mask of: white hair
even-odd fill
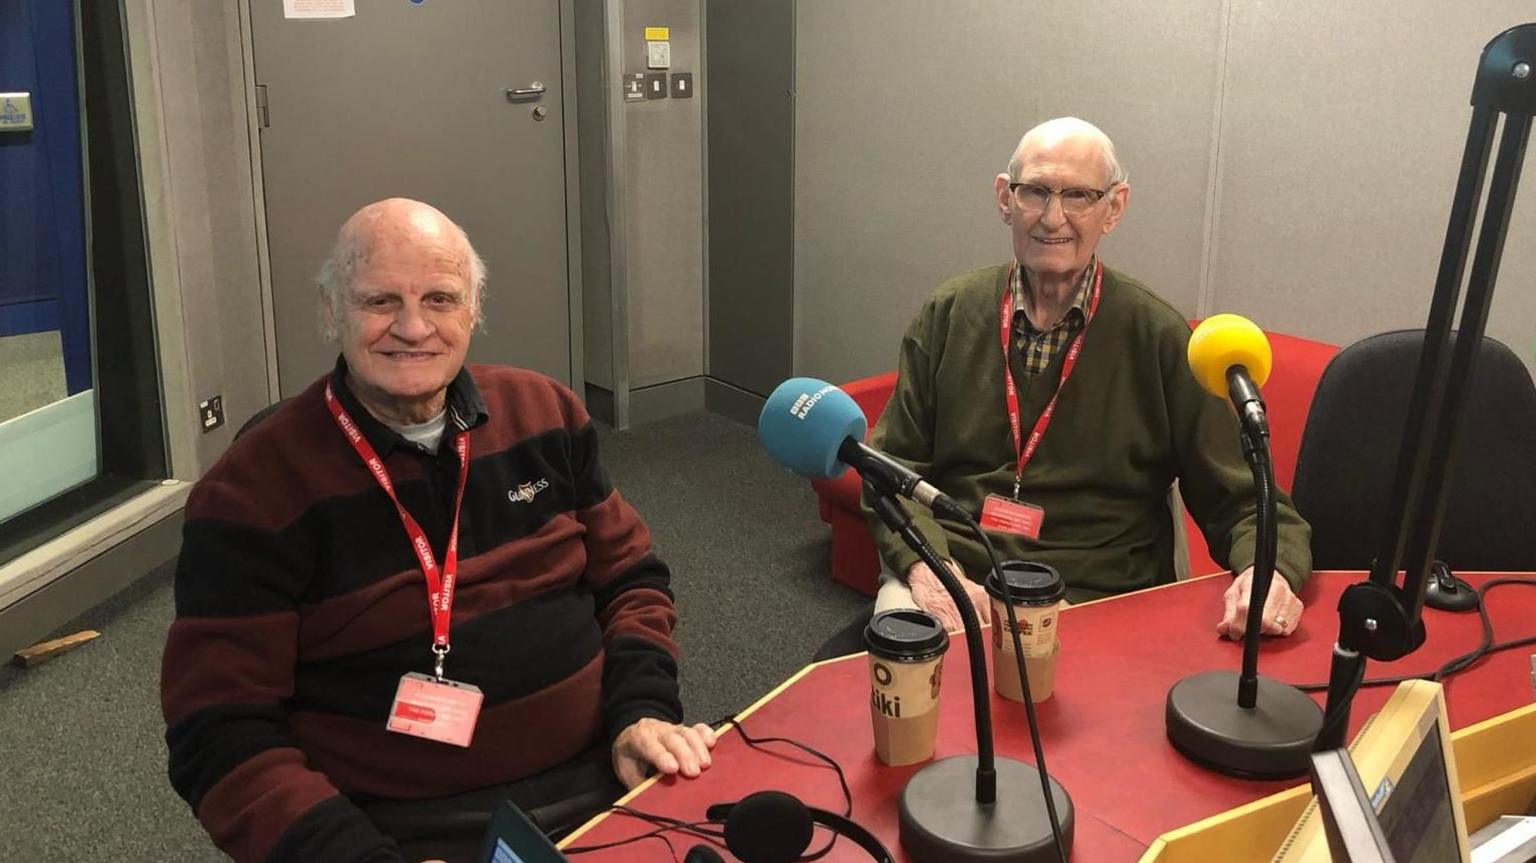
[[[1007,174],[1012,179],[1017,179],[1021,165],[1021,155],[1027,146],[1039,139],[1058,140],[1070,137],[1085,137],[1097,144],[1103,157],[1109,187],[1128,182],[1128,175],[1119,162],[1113,142],[1103,131],[1093,124],[1075,117],[1061,117],[1038,124],[1023,135],[1010,158]]]
[[[346,292],[353,286],[359,273],[368,260],[374,240],[371,230],[348,230],[344,228],[339,234],[315,278],[323,308],[329,308],[334,316],[339,316]],[[462,228],[444,215],[444,219],[460,235],[467,251],[468,277],[474,309],[474,326],[483,324],[483,313],[485,286],[488,278],[488,268]],[[333,325],[327,324],[322,312],[321,321],[322,334],[327,341],[333,341],[337,336]]]

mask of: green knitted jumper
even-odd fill
[[[1051,564],[1060,571],[1075,602],[1174,581],[1174,524],[1166,495],[1177,478],[1184,502],[1205,535],[1213,558],[1238,572],[1253,564],[1256,508],[1251,471],[1242,458],[1237,419],[1228,404],[1202,390],[1187,367],[1186,350],[1191,330],[1181,314],[1138,282],[1105,267],[1100,304],[1088,327],[1079,360],[1061,395],[1052,421],[1023,475],[1020,498],[1046,510],[1039,542],[997,532],[989,533],[1002,559],[1022,558]],[[1008,420],[998,315],[1009,267],[999,265],[948,279],[927,301],[902,340],[897,385],[873,433],[871,445],[908,464],[963,505],[978,513],[987,494],[1011,495],[1017,456]],[[1278,509],[1277,571],[1297,589],[1311,573],[1310,530],[1282,492]],[[984,549],[965,529],[910,506],[915,523],[939,551],[977,578],[990,569]],[[1022,435],[1027,438],[1059,382],[1065,350],[1040,375],[1023,375],[1016,352],[1010,357],[1019,398]],[[902,575],[918,557],[870,513],[865,507],[885,568]]]

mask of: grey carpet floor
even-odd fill
[[[689,721],[709,721],[744,708],[807,662],[816,647],[866,600],[827,579],[827,528],[820,523],[808,484],[771,464],[750,428],[711,414],[695,413],[626,431],[602,433],[603,459],[619,490],[636,506],[653,531],[656,551],[671,565],[680,620],[676,635],[683,652],[681,683]],[[0,762],[6,770],[0,785],[0,861],[207,861],[223,859],[168,784],[158,696],[160,648],[172,615],[171,568],[167,565],[58,631],[98,628],[102,638],[34,669],[0,668]]]
[[[61,338],[58,330],[14,336],[0,337],[0,422],[19,416],[68,396]]]

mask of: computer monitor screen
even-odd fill
[[[568,863],[568,860],[526,815],[509,802],[504,802],[494,811],[485,837],[481,859],[485,863]]]
[[[1370,719],[1348,751],[1363,790],[1381,830],[1396,863],[1467,863],[1470,859],[1464,815],[1441,686],[1425,680],[1412,680],[1402,683],[1379,712]],[[1326,863],[1330,858],[1317,801],[1309,805],[1273,858],[1276,863]]]
[[[1439,743],[1442,731],[1437,718],[1413,753],[1401,776],[1394,784],[1390,778],[1384,778],[1372,799],[1377,805],[1379,821],[1397,863],[1440,863],[1460,860],[1462,842],[1458,837],[1454,803],[1442,747]]]

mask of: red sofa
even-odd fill
[[[1327,364],[1339,350],[1336,346],[1279,333],[1267,333],[1274,357],[1273,370],[1263,389],[1271,426],[1271,445],[1276,481],[1281,488],[1290,489],[1302,433],[1319,377]],[[872,596],[876,590],[879,570],[878,556],[859,505],[860,481],[852,470],[835,480],[811,480],[817,498],[821,519],[831,527],[831,573],[834,580]],[[890,372],[846,383],[842,388],[856,401],[873,427],[895,387],[896,372]],[[1203,536],[1186,512],[1184,516],[1190,575],[1204,575],[1222,570],[1212,559]]]

